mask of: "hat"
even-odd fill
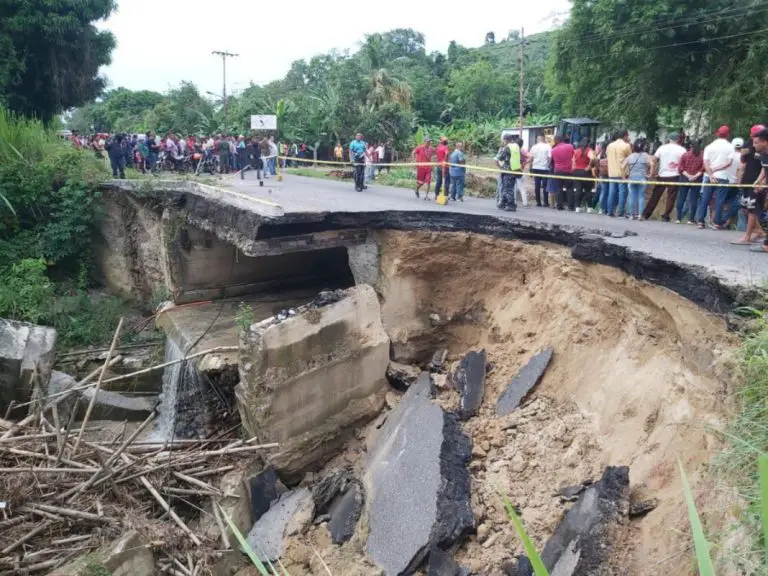
[[[750,132],[750,136],[754,138],[757,134],[766,129],[765,125],[760,124],[756,124],[751,127]]]
[[[669,140],[672,141],[676,142],[679,141],[680,137],[680,136],[677,132],[673,132],[669,134]]]
[[[730,136],[730,129],[727,125],[723,125],[717,129],[716,134],[719,137],[726,137]]]
[[[741,138],[735,138],[732,140],[732,144],[734,148],[739,148],[743,147],[745,141]]]

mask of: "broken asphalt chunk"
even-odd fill
[[[519,371],[507,388],[498,399],[496,407],[496,416],[504,416],[517,409],[522,401],[526,396],[540,381],[550,362],[554,351],[552,347],[549,347],[531,358]]]
[[[482,403],[484,392],[484,386],[486,367],[486,353],[484,349],[480,351],[471,351],[462,358],[453,376],[453,383],[460,396],[460,403],[458,412],[460,419],[467,419],[474,416]]]

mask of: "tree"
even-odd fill
[[[115,0],[33,0],[23,1],[5,0],[2,4],[0,23],[0,49],[3,55],[0,65],[0,102],[16,112],[29,116],[36,116],[48,122],[60,111],[84,104],[99,95],[106,85],[105,79],[98,75],[99,68],[110,63],[115,40],[110,32],[98,30],[92,23],[107,18],[115,8]]]
[[[369,104],[374,107],[379,107],[390,102],[398,104],[406,109],[410,109],[411,90],[407,83],[393,74],[385,67],[386,55],[386,45],[383,36],[379,34],[367,35],[361,49],[361,53],[369,71],[370,90],[367,99]]]
[[[454,115],[458,114],[468,118],[478,118],[484,115],[513,115],[517,110],[517,105],[515,101],[514,80],[510,74],[494,70],[488,61],[479,61],[465,68],[454,70],[451,74],[448,86],[448,97],[454,104]]]

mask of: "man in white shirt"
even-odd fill
[[[179,151],[180,155],[184,155],[186,151],[187,144],[185,139],[183,138],[178,138],[178,142],[177,144]]]
[[[732,144],[729,142],[730,130],[727,125],[719,127],[716,133],[717,138],[704,149],[704,168],[705,172],[704,183],[729,184],[729,174],[728,170],[734,161]],[[706,216],[710,201],[713,195],[715,196],[715,210],[713,220],[713,227],[720,230],[724,224],[722,220],[722,213],[728,192],[728,187],[710,186],[702,186],[695,219],[699,228],[704,228],[706,223]]]
[[[383,143],[379,143],[378,147],[376,149],[377,159],[379,165],[385,162],[384,157],[385,159],[385,148]],[[378,166],[378,173],[380,174],[383,168],[384,167]]]
[[[546,191],[547,183],[546,173],[548,175],[550,168],[551,150],[550,146],[546,143],[544,135],[537,136],[537,142],[530,150],[529,155],[529,159],[531,166],[531,172],[534,176],[534,180],[535,198],[537,207],[549,207],[548,195]],[[543,205],[542,203],[541,193],[543,189]]]
[[[657,180],[664,183],[655,186],[641,217],[648,221],[665,191],[667,195],[665,209],[662,215],[662,221],[670,222],[670,214],[675,204],[677,193],[677,185],[680,180],[680,159],[686,151],[679,143],[680,137],[679,133],[670,133],[668,142],[658,148],[654,155],[658,172]]]

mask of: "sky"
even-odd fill
[[[439,2],[414,2],[410,0],[389,0],[366,3],[365,13],[356,3],[303,0],[264,3],[245,0],[120,0],[117,11],[98,27],[111,30],[117,40],[111,64],[101,70],[108,78],[110,88],[125,87],[132,90],[148,89],[163,92],[185,80],[193,81],[203,93],[222,94],[222,59],[210,53],[215,50],[237,53],[239,57],[227,59],[227,90],[229,94],[240,92],[251,83],[262,84],[282,78],[295,60],[310,58],[334,49],[355,51],[365,35],[397,28],[413,28],[425,34],[427,51],[445,51],[452,39],[469,48],[482,44],[487,32],[493,31],[498,39],[506,37],[509,30],[524,27],[526,34],[550,29],[564,18],[569,6],[568,0],[546,0],[539,2],[485,0],[457,3],[455,9],[444,8],[438,13]]]

